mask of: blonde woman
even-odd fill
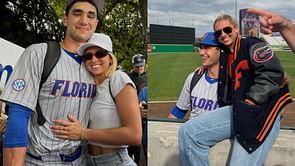
[[[87,43],[81,45],[78,50],[78,54],[80,54],[85,64],[87,69],[93,76],[97,86],[96,89],[96,95],[90,108],[90,117],[88,129],[82,126],[80,122],[76,120],[76,117],[69,115],[67,120],[56,120],[54,121],[56,125],[51,127],[54,134],[60,139],[79,140],[85,140],[89,142],[88,149],[87,165],[91,165],[110,166],[110,165],[131,166],[136,165],[128,155],[127,150],[128,145],[140,144],[142,135],[140,112],[139,110],[135,86],[126,73],[119,70],[116,71],[117,64],[117,60],[112,52],[112,42],[109,36],[99,33],[92,35],[92,37]]]

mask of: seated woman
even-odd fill
[[[109,165],[131,166],[136,165],[128,155],[127,150],[128,145],[140,144],[142,136],[141,119],[135,86],[126,73],[119,70],[116,71],[117,64],[117,60],[112,52],[112,42],[109,36],[99,33],[95,33],[87,43],[83,44],[79,47],[78,52],[81,56],[85,64],[87,69],[93,76],[97,85],[96,90],[96,95],[90,107],[89,115],[90,114],[89,126],[86,128],[74,117],[70,115],[68,116],[68,120],[55,120],[55,126],[51,126],[52,131],[59,139],[80,140],[85,140],[89,143],[88,148],[87,165],[94,165],[111,166]]]

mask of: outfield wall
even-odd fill
[[[193,45],[191,44],[151,44],[152,50],[151,50],[153,53],[158,52],[194,52],[195,49]]]

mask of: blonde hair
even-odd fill
[[[106,77],[109,77],[116,71],[117,67],[117,62],[118,64],[116,56],[113,54],[112,53],[108,53],[109,57],[110,56],[112,60],[112,62],[109,67],[106,73]]]
[[[236,27],[238,27],[237,21],[229,15],[225,14],[222,14],[218,16],[215,20],[213,26],[214,31],[215,29],[215,24],[220,21],[224,20],[228,20],[230,23]]]

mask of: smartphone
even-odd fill
[[[144,109],[148,109],[148,104],[144,101],[141,102],[141,103]]]
[[[148,109],[148,105],[145,103],[141,104],[143,105],[144,109]]]
[[[247,9],[240,9],[240,32],[243,37],[251,37],[249,36],[255,37],[259,37],[259,25],[260,27],[259,20],[259,16],[254,14],[251,14],[246,11],[249,9],[245,8]]]

